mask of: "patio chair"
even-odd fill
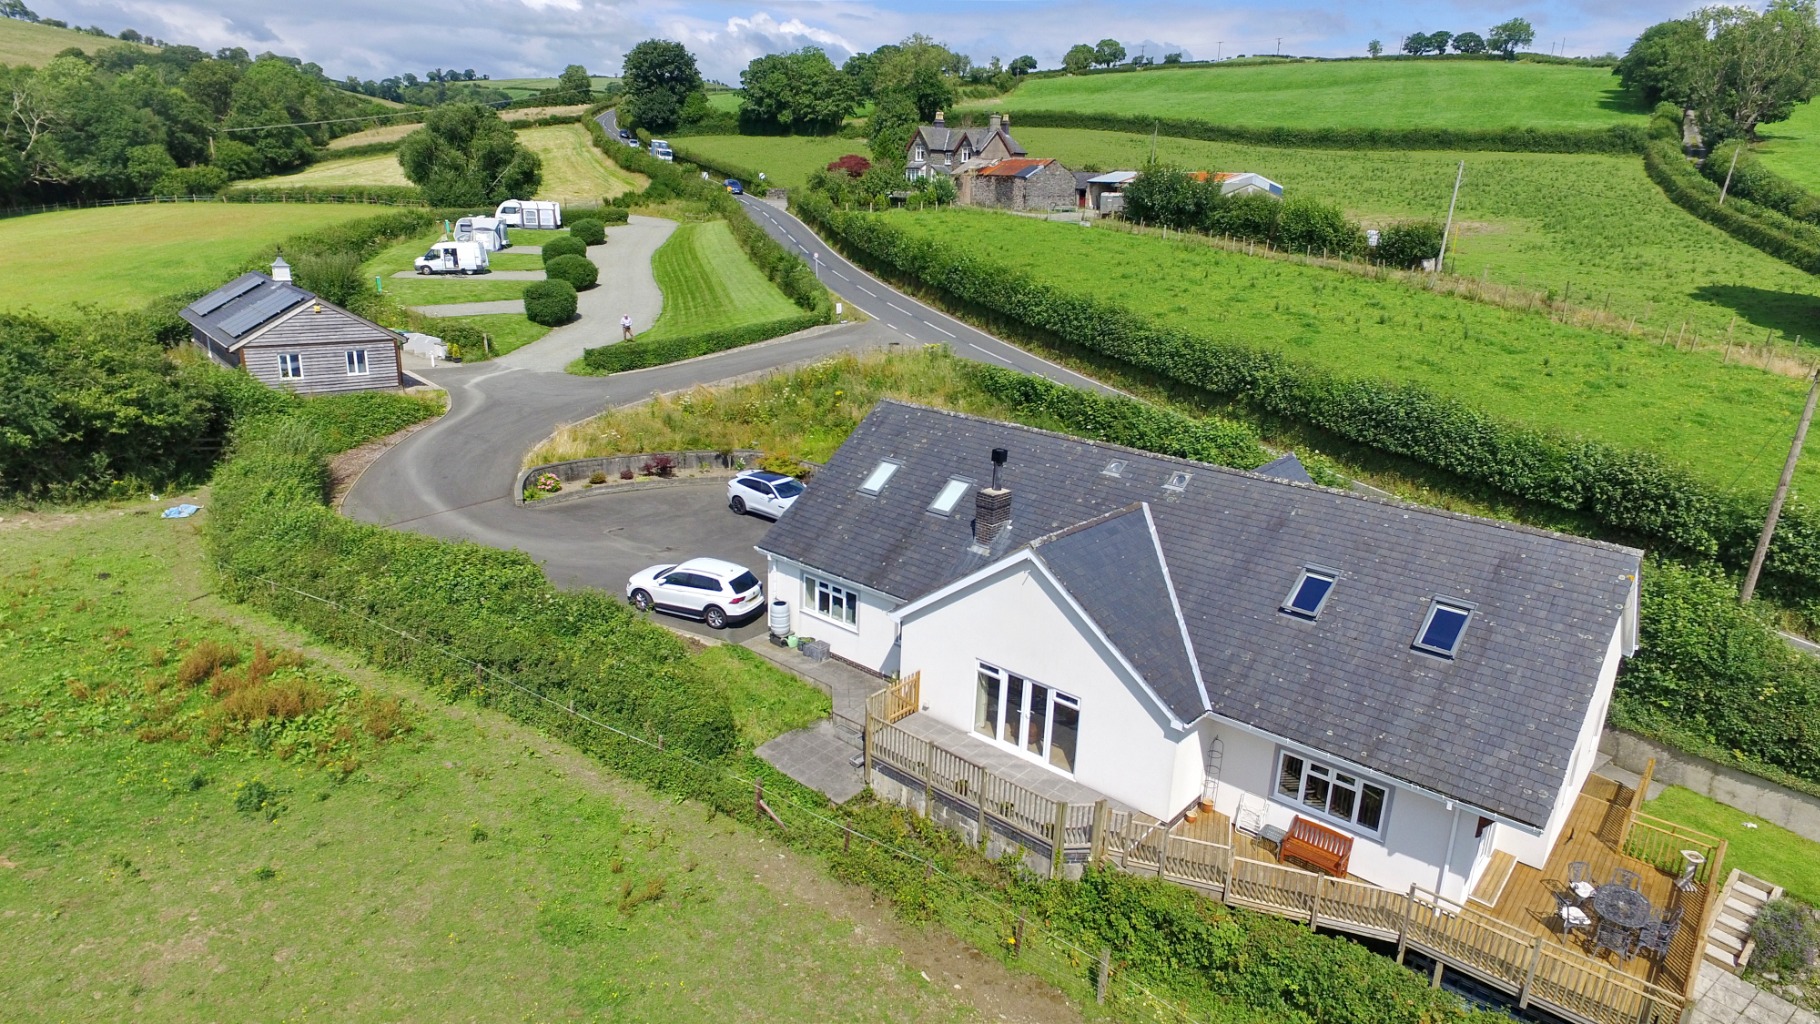
[[[1596,956],[1600,950],[1609,950],[1617,954],[1621,961],[1628,961],[1634,954],[1636,949],[1637,933],[1607,921],[1601,920],[1594,934],[1593,946]]]
[[[1667,957],[1682,924],[1678,920],[1671,924],[1666,922],[1652,922],[1646,925],[1639,934],[1638,945],[1640,950],[1660,961]]]
[[[1557,905],[1556,916],[1560,922],[1561,932],[1564,939],[1576,931],[1587,929],[1592,925],[1592,918],[1579,904],[1579,898],[1570,890],[1564,889],[1553,893]]]
[[[1640,873],[1629,869],[1619,868],[1614,871],[1610,884],[1615,885],[1635,891],[1640,889]]]
[[[1567,887],[1582,904],[1590,899],[1597,887],[1589,876],[1589,863],[1584,861],[1576,861],[1568,864],[1568,880]]]

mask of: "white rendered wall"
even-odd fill
[[[768,556],[767,602],[781,598],[791,606],[791,630],[800,635],[828,641],[834,654],[888,676],[898,674],[896,624],[889,613],[898,605],[888,597],[861,589],[838,578],[784,559]],[[805,573],[858,593],[860,597],[855,624],[850,624],[823,617],[806,608],[802,578]]]

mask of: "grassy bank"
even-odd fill
[[[1820,103],[1809,102],[1796,106],[1789,120],[1764,126],[1759,131],[1762,142],[1756,149],[1764,166],[1814,192],[1820,192]]]
[[[369,155],[323,160],[294,173],[253,180],[243,184],[253,187],[278,186],[404,186],[412,184],[405,176],[395,153],[378,153]]]
[[[0,65],[40,66],[48,62],[63,50],[74,47],[91,54],[108,47],[126,46],[149,51],[153,48],[112,38],[102,38],[73,30],[11,18],[0,18]]]
[[[781,187],[801,187],[810,174],[847,154],[858,154],[871,159],[865,139],[803,136],[728,136],[692,136],[678,142],[689,152],[710,161],[744,167],[766,174],[768,184]]]
[[[1644,804],[1645,812],[1728,840],[1726,866],[1742,870],[1783,886],[1789,894],[1811,905],[1820,906],[1820,844],[1682,787],[1668,787],[1661,796]]]
[[[356,205],[315,205],[182,203],[64,211],[0,220],[0,302],[9,309],[32,308],[48,313],[64,310],[72,303],[90,303],[116,309],[135,307],[169,294],[214,289],[250,259],[294,234],[378,214],[382,209]]]
[[[966,106],[1008,111],[1039,110],[1189,118],[1234,125],[1339,128],[1596,128],[1641,120],[1648,111],[1638,109],[1609,70],[1495,61],[1349,61],[1203,68],[1048,78],[1027,81],[1008,95]]]
[[[1549,318],[1466,302],[1393,281],[1379,281],[1314,267],[1256,259],[1191,242],[1181,243],[964,209],[888,215],[889,222],[914,236],[944,245],[964,237],[969,252],[1053,286],[1111,296],[1166,327],[1282,352],[1302,361],[1344,373],[1419,384],[1510,421],[1661,453],[1715,486],[1767,493],[1778,469],[1771,439],[1789,436],[1804,394],[1801,381],[1721,362],[1720,356],[1559,325]],[[1804,469],[1796,479],[1817,479],[1816,470]]]
[[[543,180],[535,198],[571,202],[580,201],[597,205],[603,198],[643,189],[647,183],[643,176],[626,172],[604,160],[594,148],[584,128],[576,123],[524,129],[518,132],[519,141],[543,159]]]

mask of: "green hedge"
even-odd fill
[[[1713,183],[1723,186],[1730,174],[1729,197],[1741,197],[1799,222],[1807,224],[1820,224],[1820,198],[1798,184],[1777,174],[1764,165],[1747,147],[1738,152],[1743,143],[1733,140],[1718,145],[1700,164],[1701,173]]]
[[[1744,199],[1729,195],[1724,206],[1718,204],[1720,187],[1705,179],[1683,156],[1678,145],[1667,141],[1652,142],[1644,154],[1646,171],[1673,203],[1743,242],[1807,272],[1820,274],[1820,228],[1796,221]]]
[[[733,328],[653,341],[634,341],[587,349],[583,353],[582,367],[587,375],[599,375],[665,364],[753,344],[823,324],[826,319],[814,313],[805,313],[775,320]]]
[[[758,177],[756,169],[721,159],[711,158],[683,146],[672,145],[674,156],[708,171],[719,179],[714,182],[724,187],[724,178],[738,179],[746,192],[755,196],[767,195],[768,185]]]
[[[1207,141],[1291,148],[1369,150],[1449,150],[1617,154],[1641,152],[1646,142],[1646,126],[1627,124],[1600,129],[1555,129],[1513,128],[1491,129],[1416,128],[1304,128],[1224,125],[1192,119],[1055,111],[1019,111],[1014,114],[1019,127],[1073,128],[1148,135],[1154,131],[1161,135]]]
[[[357,186],[236,186],[219,194],[223,201],[245,203],[346,203],[403,206],[429,206],[416,186]]]
[[[402,145],[402,138],[388,141],[376,142],[334,149],[324,148],[316,151],[314,157],[316,162],[382,154],[394,152]]]
[[[607,205],[598,211],[598,217],[604,226],[626,225],[629,220],[629,210],[622,207]]]
[[[578,305],[576,288],[566,280],[554,279],[533,282],[526,286],[522,295],[527,318],[537,324],[554,327],[567,323],[575,317]]]
[[[584,256],[576,255],[560,255],[554,258],[545,260],[545,270],[548,279],[564,281],[578,291],[593,287],[598,281],[599,267]]]
[[[589,246],[604,244],[606,240],[603,221],[594,217],[585,217],[572,220],[568,225],[570,234]]]
[[[873,267],[921,282],[972,307],[1191,386],[1241,398],[1266,413],[1304,422],[1367,446],[1411,459],[1522,498],[1588,515],[1619,537],[1644,538],[1692,553],[1723,556],[1737,564],[1748,558],[1762,521],[1763,501],[1711,490],[1654,454],[1511,424],[1421,387],[1384,380],[1346,376],[1303,364],[1281,353],[1157,327],[1140,314],[1103,297],[1047,287],[969,254],[906,236],[881,218],[836,210],[823,196],[796,192],[792,201],[799,214]],[[1820,530],[1810,509],[1793,503],[1784,514],[1766,571],[1806,598],[1820,592]]]

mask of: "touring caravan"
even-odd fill
[[[455,229],[455,240],[460,241],[474,241],[490,252],[496,251],[510,246],[509,231],[504,221],[496,217],[465,217],[457,221]]]
[[[414,260],[414,267],[419,275],[460,273],[471,274],[487,271],[489,263],[487,250],[478,243],[471,241],[439,241],[434,243],[424,255]]]
[[[497,206],[496,216],[510,226],[531,229],[553,229],[562,227],[561,209],[559,202],[509,199]]]

